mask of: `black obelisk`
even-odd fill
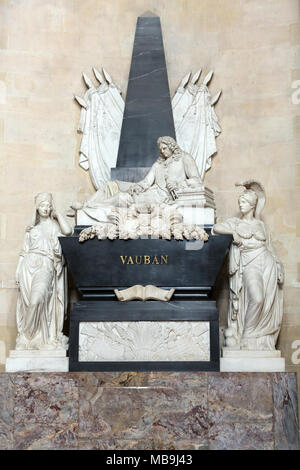
[[[166,65],[160,19],[152,13],[146,13],[137,19],[137,23],[126,100],[117,161],[117,168],[112,169],[112,179],[132,181],[137,181],[143,177],[147,169],[154,163],[158,156],[157,141],[158,137],[167,135],[175,138],[175,132]]]

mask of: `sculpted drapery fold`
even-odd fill
[[[124,102],[119,88],[113,81],[109,74],[103,69],[103,75],[94,67],[94,76],[101,85],[96,87],[87,75],[83,73],[83,78],[87,88],[83,98],[74,95],[81,108],[80,120],[78,126],[78,132],[83,133],[80,149],[80,158],[79,163],[82,168],[90,172],[91,181],[97,190],[110,181],[110,169],[116,167],[118,150],[124,109]],[[196,164],[202,183],[206,172],[211,166],[212,156],[217,152],[216,139],[222,131],[214,107],[221,95],[221,91],[212,97],[208,87],[213,75],[212,70],[207,74],[200,85],[196,85],[202,72],[199,70],[191,79],[191,72],[184,77],[176,91],[172,101],[172,106],[176,138],[177,142],[184,151],[191,155]]]

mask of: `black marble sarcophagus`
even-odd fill
[[[69,351],[70,371],[147,370],[219,370],[219,330],[218,311],[214,302],[210,297],[227,250],[231,242],[231,236],[211,236],[204,244],[197,241],[187,242],[183,241],[155,239],[119,240],[101,240],[95,239],[80,243],[77,235],[59,238],[70,273],[82,299],[74,305],[70,315],[70,347]],[[80,324],[103,322],[146,322],[207,322],[209,326],[209,345],[210,355],[209,360],[157,361],[114,361],[80,360],[79,350]],[[170,302],[154,301],[139,301],[119,302],[113,289],[124,289],[138,284],[159,286],[164,289],[175,288],[174,294]]]

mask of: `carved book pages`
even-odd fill
[[[119,301],[124,301],[139,300],[143,301],[150,300],[169,301],[173,295],[175,291],[175,289],[166,290],[152,285],[143,286],[141,285],[136,285],[126,289],[120,291],[116,288],[114,291]]]

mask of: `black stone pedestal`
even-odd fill
[[[219,370],[219,345],[218,312],[214,303],[210,298],[212,289],[215,283],[227,250],[233,238],[229,235],[217,236],[210,236],[208,241],[204,243],[160,239],[112,240],[91,240],[80,244],[76,232],[72,236],[59,238],[70,273],[82,299],[76,303],[70,314],[70,371],[113,371],[162,370],[166,371],[183,370],[198,371]],[[79,322],[107,322],[136,321],[195,321],[210,322],[210,361],[173,362],[78,362],[79,334]],[[121,302],[116,299],[114,289],[124,289],[138,284],[143,285],[153,285],[166,289],[175,288],[171,302],[153,301],[137,301]],[[206,229],[209,234],[211,229]]]

